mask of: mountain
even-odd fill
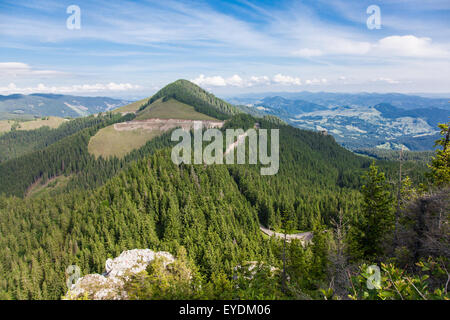
[[[223,101],[194,84],[186,80],[177,80],[161,89],[153,96],[114,110],[113,113],[128,114],[133,114],[135,121],[119,124],[113,124],[102,129],[90,140],[88,148],[89,152],[97,157],[109,157],[113,156],[122,157],[136,149],[141,147],[151,140],[178,126],[185,128],[193,126],[193,120],[202,120],[217,126],[224,125],[219,119],[226,119],[242,111]]]
[[[166,86],[151,97],[147,105],[150,105],[161,98],[165,102],[171,98],[191,106],[198,112],[205,114],[217,119],[225,119],[241,112],[239,109],[227,102],[216,97],[190,81],[180,79]]]
[[[273,254],[259,227],[259,223],[279,229],[284,208],[291,208],[296,221],[296,229],[310,230],[317,214],[325,218],[334,215],[336,200],[350,204],[357,190],[350,191],[348,196],[340,196],[340,185],[351,188],[358,184],[358,174],[349,173],[352,166],[358,173],[368,160],[357,156],[336,144],[332,138],[245,115],[209,95],[203,95],[201,111],[227,118],[227,128],[252,128],[257,121],[262,129],[280,128],[280,170],[277,176],[261,178],[259,167],[254,165],[232,166],[174,165],[170,159],[170,147],[174,145],[168,132],[151,139],[145,144],[121,158],[97,158],[89,152],[89,143],[97,133],[113,124],[130,124],[138,114],[152,109],[152,104],[184,100],[170,105],[176,109],[189,98],[197,100],[201,97],[185,91],[185,87],[177,91],[170,87],[170,95],[151,97],[151,102],[135,115],[108,114],[76,119],[78,129],[30,152],[0,163],[0,229],[3,235],[0,240],[0,270],[2,274],[9,274],[8,279],[0,283],[0,292],[5,290],[14,298],[60,298],[65,292],[64,272],[66,261],[80,266],[83,273],[101,272],[107,256],[117,256],[121,251],[137,248],[149,248],[176,253],[177,248],[183,246],[202,274],[207,277],[218,272],[230,274],[235,266],[245,260],[263,259],[268,261]],[[28,261],[40,261],[35,267],[40,275],[28,272]],[[57,261],[44,277],[42,272],[51,261]],[[32,218],[25,225],[18,223],[32,211]],[[10,251],[5,248],[14,248],[11,241],[23,249]],[[16,285],[17,277],[28,280]],[[46,246],[54,246],[55,251],[46,250]],[[25,285],[34,278],[34,284]],[[40,192],[31,192],[38,187]],[[234,116],[226,112],[237,112]],[[60,184],[59,189],[51,186]],[[10,136],[10,146],[14,142]],[[67,180],[60,183],[63,176]]]
[[[282,114],[288,115],[304,113],[318,111],[327,109],[326,107],[310,102],[302,100],[290,100],[282,97],[276,96],[274,97],[267,97],[261,100],[256,108],[259,110],[264,110],[270,108],[277,111],[277,113]]]
[[[124,251],[147,248],[168,252],[175,260],[168,270],[152,263],[126,288],[136,299],[293,299],[298,298],[323,299],[323,292],[334,277],[334,248],[338,245],[334,233],[336,223],[344,214],[346,225],[366,220],[359,218],[365,204],[361,186],[368,182],[361,177],[373,160],[360,156],[340,146],[331,135],[300,129],[279,121],[275,117],[256,118],[221,100],[185,80],[181,80],[169,85],[147,100],[124,108],[120,111],[72,119],[55,129],[16,131],[2,135],[6,152],[11,149],[20,151],[0,163],[0,275],[0,299],[59,299],[67,293],[68,266],[78,267],[82,275],[103,272],[106,261]],[[181,123],[190,125],[198,117],[214,118],[204,123],[217,124],[223,136],[230,129],[255,129],[261,138],[262,130],[269,130],[269,141],[273,143],[272,129],[279,133],[279,169],[276,175],[261,175],[262,164],[175,164],[171,158],[171,150],[177,142],[171,141],[171,130]],[[143,134],[157,131],[157,135],[146,137],[141,145],[136,144],[121,155],[98,156],[92,152],[92,143],[99,135],[105,139],[97,148],[110,144],[116,148],[132,144]],[[287,245],[282,240],[267,235],[266,228],[278,232],[307,233],[313,239],[304,246],[293,238]],[[424,181],[425,163],[405,162],[403,168],[409,175],[414,186]],[[388,180],[398,177],[398,163],[390,161],[376,161]],[[286,289],[280,271],[285,264],[289,285]],[[384,185],[380,187],[386,193],[395,191],[394,186]],[[24,140],[30,145],[27,150],[19,149]],[[352,260],[357,265],[366,261]],[[270,144],[271,154],[277,150]],[[155,123],[170,128],[155,127]],[[241,273],[248,264],[252,267]],[[39,137],[36,144],[31,137]],[[101,276],[90,275],[101,281]],[[281,106],[285,101],[277,99]]]
[[[374,108],[381,112],[381,115],[385,118],[395,119],[405,117],[420,118],[425,119],[430,126],[435,127],[440,123],[446,122],[446,120],[450,115],[450,111],[448,110],[431,107],[429,108],[422,108],[405,110],[386,103],[374,105]]]
[[[86,97],[66,95],[48,94],[35,94],[25,95],[16,94],[7,96],[0,96],[0,120],[5,119],[31,119],[35,117],[49,116],[68,117],[79,117],[111,110],[129,103],[129,101],[104,97]]]
[[[283,210],[291,207],[296,229],[310,230],[318,216],[328,221],[335,213],[337,201],[343,206],[348,206],[357,199],[353,183],[358,180],[358,172],[367,161],[338,146],[332,138],[286,126],[280,128],[280,172],[277,176],[261,178],[258,166],[188,165],[176,166],[170,159],[170,150],[144,147],[124,159],[107,161],[89,156],[86,146],[99,127],[72,135],[42,150],[0,165],[0,178],[9,184],[2,184],[0,193],[8,194],[18,186],[25,190],[34,183],[46,185],[57,177],[65,176],[72,180],[54,194],[44,193],[23,199],[12,197],[0,197],[0,227],[3,236],[0,240],[0,263],[2,274],[9,274],[0,286],[16,299],[57,299],[66,293],[64,274],[67,263],[78,265],[84,274],[101,272],[107,257],[116,256],[125,249],[144,248],[168,251],[175,254],[182,245],[201,274],[207,278],[219,273],[231,275],[235,266],[249,260],[261,259],[271,261],[275,253],[259,228],[260,223],[276,228],[280,228]],[[240,127],[244,122],[253,124],[256,120],[245,115],[230,118],[229,127]],[[260,119],[261,128],[273,128],[273,124]],[[34,261],[33,273],[28,270],[28,261]],[[351,189],[344,195],[339,184]],[[13,242],[22,250],[14,249]],[[355,168],[355,174],[350,173],[351,168]],[[311,265],[319,265],[311,260]]]
[[[255,114],[266,114],[278,116],[290,124],[300,128],[321,131],[325,131],[334,136],[337,141],[349,149],[376,148],[398,149],[403,148],[411,150],[430,150],[434,149],[434,143],[438,136],[437,124],[448,121],[450,114],[450,109],[445,105],[438,103],[443,108],[438,108],[430,106],[421,108],[413,108],[405,102],[418,98],[403,95],[389,94],[384,95],[370,94],[351,95],[330,93],[299,93],[300,96],[311,101],[284,98],[279,96],[256,99],[252,98],[247,101],[239,100],[241,102],[249,102],[243,110],[253,109]],[[398,105],[408,105],[409,109],[404,109],[385,102],[374,105],[368,104],[381,99],[386,99]],[[429,99],[428,103],[438,102],[444,99]],[[428,100],[420,97],[418,105]]]
[[[435,108],[450,110],[450,93],[448,98],[433,98],[414,95],[395,93],[344,93],[322,92],[312,92],[304,91],[302,92],[285,92],[249,94],[242,95],[235,97],[231,97],[227,100],[233,103],[239,104],[258,103],[266,97],[279,96],[291,100],[295,100],[299,99],[314,103],[328,107],[334,107],[346,105],[351,106],[358,106],[365,107],[372,106],[383,103],[387,103],[399,108],[406,109]]]

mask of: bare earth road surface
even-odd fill
[[[148,130],[154,130],[167,131],[174,128],[179,127],[185,130],[189,130],[194,127],[194,123],[202,123],[203,128],[221,128],[224,123],[223,121],[197,120],[170,119],[165,119],[151,118],[153,119],[141,120],[135,120],[127,122],[113,124],[116,131],[127,131],[139,129]]]
[[[299,240],[304,244],[311,242],[311,241],[313,237],[313,233],[311,232],[303,232],[305,233],[288,234],[286,235],[286,239],[289,243],[292,239],[296,239]],[[275,232],[266,228],[262,226],[260,226],[260,230],[265,234],[271,237],[274,236],[278,238],[283,239],[285,238],[285,235],[282,233]]]

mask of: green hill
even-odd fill
[[[203,113],[198,112],[193,106],[180,102],[173,98],[166,99],[162,98],[154,101],[138,113],[136,120],[144,120],[153,118],[168,119],[174,119],[197,120],[218,120],[214,118]]]
[[[93,126],[103,121],[103,116],[96,117],[92,115],[90,117],[78,118],[69,121],[59,118],[49,117],[49,120],[32,120],[25,122],[11,121],[6,123],[10,125],[9,131],[0,135],[0,163],[11,159],[18,158],[32,152],[41,150],[64,138],[69,136],[79,131]],[[118,114],[116,117],[121,118]],[[16,128],[13,130],[10,128]]]
[[[145,99],[140,100],[126,105],[113,110],[112,112],[115,113],[130,113],[128,112],[134,113],[138,111],[142,106],[148,103],[149,98],[145,98]]]
[[[187,80],[180,79],[166,86],[157,92],[142,109],[146,108],[156,101],[162,98],[162,102],[166,102],[171,98],[191,106],[198,112],[208,115],[214,118],[223,120],[241,112],[238,108],[214,96],[213,94],[209,93],[200,87]]]
[[[119,131],[114,128],[114,124],[101,129],[89,140],[88,151],[97,158],[101,156],[105,158],[116,156],[114,157],[122,158],[133,150],[138,149],[154,138],[161,135],[163,132],[157,129],[147,130],[141,128],[132,130],[127,130]]]
[[[127,113],[131,112],[136,114],[135,120],[162,119],[205,120],[214,120],[227,118],[234,113],[239,113],[238,109],[231,105],[217,98],[189,81],[183,80],[178,80],[162,89],[149,99],[144,99],[114,110],[113,113]],[[91,138],[89,145],[89,152],[97,157],[101,156],[106,158],[111,156],[122,157],[132,151],[141,147],[147,142],[164,133],[158,126],[153,126],[149,125],[145,128],[134,129],[118,131],[113,126],[109,126],[100,130],[95,136]]]
[[[151,97],[140,100],[113,110],[113,113],[133,112],[138,114],[137,119],[142,120],[152,118],[163,118],[201,120],[225,119],[231,116],[242,112],[240,109],[216,97],[195,84],[187,80],[180,79],[164,87]]]

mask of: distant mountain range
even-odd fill
[[[244,112],[256,116],[270,115],[275,116],[296,127],[318,131],[327,131],[342,145],[353,150],[372,147],[388,149],[431,150],[438,135],[437,124],[449,121],[450,107],[449,99],[426,97],[394,93],[383,94],[373,93],[361,93],[355,94],[320,92],[277,93],[249,94],[227,99],[227,102],[216,98],[202,89],[194,86],[187,81],[179,80],[168,86],[152,97],[135,103],[135,109],[152,103],[161,98],[178,100],[193,106],[197,112],[201,112],[218,119],[223,119],[237,112]],[[66,95],[44,94],[33,94],[27,95],[15,94],[7,96],[0,96],[0,119],[21,119],[26,120],[44,116],[71,117],[75,118],[112,110],[127,105],[130,101],[105,97],[85,97]]]
[[[438,135],[437,124],[449,121],[450,113],[450,106],[449,99],[437,98],[428,98],[417,96],[392,93],[388,94],[365,93],[357,94],[331,93],[322,92],[318,93],[302,92],[298,93],[283,93],[275,96],[256,94],[227,99],[232,103],[240,105],[244,111],[254,114],[266,114],[278,116],[290,124],[300,128],[322,131],[326,131],[335,137],[338,142],[350,149],[373,148],[398,149],[403,148],[411,150],[432,150]]]
[[[100,112],[111,110],[129,103],[130,101],[105,97],[86,97],[66,95],[46,94],[32,94],[28,95],[15,94],[6,96],[0,95],[0,119],[30,119],[34,117],[48,116],[69,117],[78,117]]]
[[[334,107],[347,105],[350,106],[372,106],[383,103],[388,103],[398,108],[407,109],[429,108],[431,107],[450,110],[450,93],[448,98],[432,98],[414,95],[395,93],[343,93],[321,92],[288,92],[247,94],[234,97],[230,97],[227,101],[236,104],[241,104],[256,103],[267,97],[281,97],[290,100],[302,100],[322,105],[328,107]]]

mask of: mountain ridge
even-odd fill
[[[143,110],[156,101],[162,98],[164,102],[171,98],[183,103],[193,106],[196,111],[221,120],[225,120],[233,115],[241,112],[238,108],[208,92],[197,85],[187,80],[180,79],[167,85],[156,93],[149,99],[148,103],[140,108]]]
[[[0,96],[0,120],[15,119],[32,119],[38,117],[48,116],[69,117],[74,118],[111,110],[129,103],[130,101],[105,97],[90,97],[56,94],[34,93],[29,95],[16,94],[5,96]]]

